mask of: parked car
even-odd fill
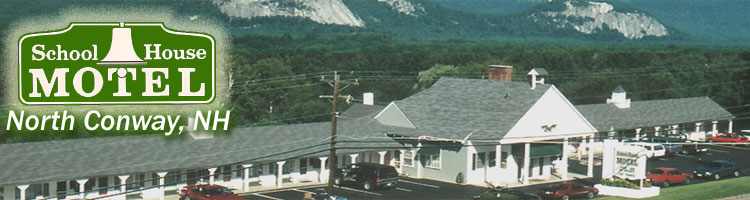
[[[646,149],[646,154],[647,158],[649,158],[662,157],[666,155],[666,150],[664,146],[664,145],[656,143],[637,142],[635,143],[628,143],[628,144],[642,147]]]
[[[698,154],[704,152],[706,152],[711,149],[709,147],[705,145],[701,145],[697,143],[693,144],[684,144],[681,153],[687,155],[693,155]]]
[[[533,194],[529,194],[516,190],[499,187],[491,184],[487,183],[490,189],[479,195],[472,196],[472,200],[510,200],[525,199],[523,200],[532,199],[541,199],[541,197]]]
[[[347,198],[335,195],[329,195],[325,188],[317,188],[314,193],[305,193],[305,195],[302,200],[347,200]]]
[[[669,137],[651,137],[650,139],[649,137],[649,142],[654,143],[658,143],[663,145],[665,149],[665,154],[668,155],[673,155],[683,150],[683,145],[680,143],[684,143],[686,141],[681,139]]]
[[[354,184],[361,185],[366,190],[371,190],[375,188],[391,187],[395,187],[399,180],[398,174],[395,168],[391,166],[372,163],[356,163],[339,170],[334,175],[334,184],[338,185],[349,184]]]
[[[591,199],[595,197],[599,193],[598,189],[591,187],[581,185],[577,183],[561,183],[557,184],[552,184],[547,187],[538,190],[538,195],[544,198],[552,198],[566,200],[570,199],[572,197],[585,197]]]
[[[225,187],[217,185],[188,185],[181,190],[179,194],[181,200],[188,200],[186,199],[195,200],[243,200],[245,199],[233,193],[232,191]]]
[[[708,162],[704,162],[702,167],[698,168],[693,171],[693,176],[697,178],[711,178],[717,180],[723,177],[728,176],[732,176],[739,177],[742,166],[734,162],[723,160],[716,160]]]
[[[748,138],[737,136],[738,135],[724,134],[726,135],[711,136],[707,137],[707,141],[710,142],[717,142],[736,143],[750,143],[750,140],[746,139]]]
[[[681,172],[674,168],[654,168],[649,171],[646,176],[646,180],[654,184],[658,184],[668,188],[671,184],[676,183],[690,184],[690,183],[693,178],[692,174],[685,174]]]

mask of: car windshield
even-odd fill
[[[660,145],[656,146],[654,146],[655,151],[656,150],[660,150],[664,149],[664,147]]]
[[[378,170],[380,175],[381,175],[381,178],[391,177],[394,176],[398,176],[398,172],[394,169],[396,168],[388,167],[384,167],[386,168],[381,168]]]
[[[232,192],[226,188],[214,188],[212,189],[207,189],[205,190],[205,194],[214,195],[221,195],[232,194]]]
[[[548,186],[549,189],[558,190],[562,190],[567,189],[567,186],[562,184],[553,184]]]
[[[663,174],[663,170],[659,169],[653,169],[649,171],[649,174],[659,174],[659,175]]]
[[[722,164],[718,162],[710,162],[706,164],[706,166],[711,167],[721,167]]]

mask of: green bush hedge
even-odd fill
[[[605,186],[620,187],[635,189],[640,189],[639,184],[637,184],[629,180],[621,179],[617,178],[614,178],[610,179],[602,179],[600,183]],[[652,186],[650,182],[644,181],[643,186],[643,187],[648,188]]]

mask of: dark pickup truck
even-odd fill
[[[741,175],[740,171],[743,167],[734,162],[723,160],[713,160],[715,161],[706,162],[702,164],[705,165],[692,171],[695,178],[710,178],[716,180],[720,179],[720,178],[728,176],[732,176],[737,177]]]

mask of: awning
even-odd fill
[[[536,145],[532,145],[531,148],[530,157],[543,157],[548,156],[561,155],[562,153],[561,145],[555,144],[540,144]]]
[[[531,149],[530,156],[531,158],[538,157],[553,156],[562,154],[562,146],[559,144],[531,144]],[[513,149],[512,149],[514,157],[522,159],[524,155],[524,144],[519,144],[517,145],[513,145]]]
[[[439,155],[440,153],[440,149],[441,149],[439,144],[422,143],[422,147],[419,149],[417,153],[419,154],[434,155]]]

